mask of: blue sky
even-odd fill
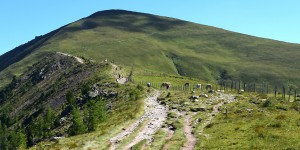
[[[98,11],[110,9],[122,9],[148,13],[177,18],[198,23],[217,27],[246,34],[300,44],[300,0],[189,0],[185,1],[181,0],[91,0],[85,1],[81,0],[51,0],[47,1],[43,0],[2,0],[0,3],[0,55],[32,39],[36,36],[45,34],[64,25],[77,20]]]

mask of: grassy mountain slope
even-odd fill
[[[300,55],[300,45],[287,43],[250,36],[228,31],[221,29],[170,18],[140,13],[118,10],[108,10],[99,12],[70,24],[61,29],[44,42],[29,55],[20,60],[13,60],[10,66],[5,68],[0,74],[1,85],[7,84],[10,79],[12,74],[19,75],[30,65],[47,52],[52,51],[57,51],[64,52],[79,56],[99,62],[107,59],[116,63],[128,66],[135,66],[137,69],[144,70],[189,76],[212,81],[219,79],[222,72],[227,72],[227,77],[237,80],[242,80],[247,82],[260,81],[267,81],[274,84],[291,83],[300,86],[300,77],[296,75],[300,73],[299,61]]]
[[[86,62],[82,64],[78,62],[72,57],[56,53],[48,53],[47,56],[41,58],[33,66],[29,68],[19,77],[14,77],[10,84],[0,91],[0,149],[17,149],[23,145],[30,147],[42,141],[49,141],[52,137],[76,135],[94,131],[99,128],[101,129],[100,133],[103,134],[112,127],[131,119],[135,118],[136,115],[141,112],[142,104],[141,97],[141,89],[137,89],[135,85],[127,84],[126,86],[117,84],[111,73],[113,69],[112,65],[105,63]],[[23,140],[14,142],[12,138],[21,139],[21,136]],[[77,127],[79,123],[81,128]],[[15,132],[19,134],[15,136]]]

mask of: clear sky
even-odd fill
[[[1,0],[0,5],[0,55],[32,39],[36,36],[45,34],[64,25],[75,21],[98,11],[110,9],[121,9],[148,13],[177,18],[202,24],[213,26],[251,35],[295,43],[300,43],[300,0],[184,0],[95,0],[30,0]]]

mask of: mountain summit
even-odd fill
[[[223,78],[228,79],[241,80],[247,82],[264,81],[276,84],[292,83],[296,85],[300,85],[300,77],[296,76],[300,71],[299,63],[300,53],[300,45],[265,39],[233,32],[217,28],[184,21],[172,18],[158,16],[149,14],[120,10],[107,10],[98,12],[39,37],[0,56],[0,76],[1,86],[6,85],[13,75],[20,75],[29,67],[43,56],[53,52],[63,52],[85,58],[89,60],[100,61],[107,59],[126,66],[133,66],[138,69],[148,72],[157,72],[187,76],[212,81],[219,80]]]

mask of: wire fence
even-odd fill
[[[271,85],[264,82],[258,83],[248,83],[240,81],[233,81],[235,80],[218,82],[210,84],[212,88],[206,88],[206,86],[210,83],[189,84],[185,84],[181,85],[177,84],[172,84],[171,82],[171,86],[167,89],[163,86],[161,82],[143,81],[137,81],[133,80],[135,83],[146,86],[149,82],[151,85],[151,87],[162,90],[177,91],[201,91],[205,92],[208,90],[223,91],[234,92],[238,92],[238,93],[242,92],[255,93],[267,95],[277,97],[281,97],[283,100],[294,101],[300,100],[300,95],[297,93],[300,89],[289,86],[281,85]]]

